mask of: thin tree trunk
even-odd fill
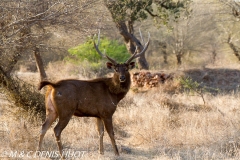
[[[166,49],[165,51],[163,51],[164,64],[168,64],[167,55]]]
[[[159,43],[159,47],[161,51],[162,55],[163,53],[163,58],[164,62],[163,60],[164,64],[168,64],[167,55],[166,47],[167,49],[166,44],[165,42],[161,42]]]
[[[240,62],[240,56],[239,52],[236,47],[232,42],[230,42],[228,43],[230,47],[233,51],[234,54],[238,59]]]
[[[176,55],[177,60],[177,64],[179,67],[182,63],[182,57],[181,53],[179,53]]]
[[[212,59],[213,57],[213,62],[212,63],[214,64],[216,60],[217,53],[215,49],[212,51],[212,57],[213,55]]]
[[[229,45],[231,49],[232,49],[234,54],[238,59],[240,62],[240,56],[239,52],[234,44],[230,42]]]
[[[238,50],[236,46],[232,43],[231,36],[232,35],[229,35],[227,43],[228,43],[230,47],[233,51],[234,54],[238,59],[240,62],[240,55]]]

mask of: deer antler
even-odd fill
[[[129,63],[134,59],[141,56],[147,49],[149,45],[150,39],[150,33],[148,33],[148,40],[146,44],[144,46],[143,50],[139,53],[137,55],[137,47],[136,45],[136,49],[134,53],[125,63],[128,64]]]
[[[94,40],[94,46],[96,50],[99,54],[101,56],[108,59],[110,61],[114,64],[117,64],[117,62],[113,59],[108,56],[104,53],[104,54],[100,51],[98,47],[100,43],[100,31],[99,29],[98,38],[98,43],[96,44]]]

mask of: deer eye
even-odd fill
[[[115,68],[115,71],[118,72],[120,70],[117,68]]]

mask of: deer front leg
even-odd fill
[[[96,123],[99,136],[99,152],[100,154],[104,154],[103,142],[104,130],[104,126],[102,120],[100,118],[96,118]]]
[[[112,121],[112,116],[111,118],[107,118],[103,120],[104,122],[105,127],[108,133],[111,140],[112,145],[114,150],[115,155],[119,156],[119,154],[116,144],[114,136],[113,126]]]

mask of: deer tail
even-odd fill
[[[48,81],[41,81],[38,87],[38,90],[41,90],[44,86],[49,85],[53,87],[57,86],[55,84]]]

